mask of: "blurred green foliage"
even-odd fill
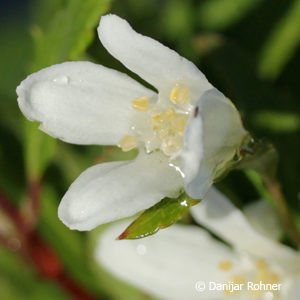
[[[198,0],[113,0],[32,0],[26,5],[20,1],[15,7],[2,10],[3,19],[1,28],[0,63],[1,78],[0,83],[0,187],[20,208],[26,200],[26,183],[31,180],[39,180],[43,182],[41,209],[38,230],[44,239],[56,250],[63,262],[67,271],[86,288],[97,295],[110,299],[145,299],[145,295],[136,289],[118,281],[94,264],[92,253],[99,229],[89,235],[69,230],[57,219],[57,208],[61,198],[71,182],[86,168],[97,162],[108,160],[131,159],[135,153],[123,155],[117,150],[94,146],[73,146],[53,139],[37,130],[37,124],[30,124],[19,111],[16,100],[15,88],[27,75],[41,68],[67,60],[89,60],[127,72],[135,78],[142,81],[109,55],[99,42],[95,31],[100,15],[109,11],[127,19],[136,30],[159,40],[195,63],[207,76],[210,81],[236,104],[249,131],[258,137],[267,136],[275,144],[280,156],[279,175],[283,188],[298,224],[300,224],[299,190],[300,182],[298,171],[300,167],[299,148],[299,101],[300,55],[299,51],[300,31],[300,0],[294,0]],[[54,282],[41,279],[29,263],[25,263],[17,254],[0,246],[0,281],[1,299],[69,299],[68,295]],[[259,194],[254,185],[241,172],[232,172],[219,186],[240,205],[258,198]],[[248,177],[256,176],[249,172]]]

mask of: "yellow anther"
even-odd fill
[[[270,272],[265,270],[261,271],[259,271],[256,276],[256,281],[259,282],[261,281],[266,284],[274,284],[279,283],[280,279],[279,275],[278,274],[274,272]]]
[[[218,266],[220,270],[225,271],[229,271],[232,267],[232,263],[230,261],[226,260],[219,262]]]
[[[184,134],[184,130],[186,125],[186,121],[183,117],[177,116],[179,117],[176,117],[172,123],[173,127],[174,130],[178,132],[178,134],[182,136]]]
[[[246,281],[244,276],[239,274],[235,274],[237,275],[233,275],[227,282],[228,286],[226,286],[224,290],[225,294],[229,295],[233,295],[238,293],[242,290],[240,288],[238,289],[232,289],[233,284],[234,286],[239,285],[241,287],[242,284],[245,284]]]
[[[170,94],[170,99],[173,103],[178,104],[185,104],[188,100],[190,92],[188,87],[184,86],[175,86],[172,90]]]
[[[166,110],[162,111],[151,111],[150,115],[149,122],[155,132],[155,135],[160,139],[162,151],[167,155],[171,155],[179,151],[183,144],[183,138],[182,138],[186,124],[186,116],[180,113],[176,113],[174,107],[170,106]]]
[[[159,130],[161,127],[163,123],[164,119],[163,114],[161,113],[152,113],[150,117],[150,123],[153,127],[154,130]]]
[[[175,116],[175,111],[173,107],[169,107],[166,111],[165,113],[165,117],[168,118]]]
[[[237,275],[232,276],[231,280],[230,281],[234,282],[236,284],[242,284],[246,282],[244,281],[246,281],[244,276],[242,275],[237,274]]]
[[[166,138],[169,134],[169,129],[164,127],[162,127],[159,131],[159,137],[162,139]]]
[[[121,151],[127,152],[133,149],[137,146],[137,140],[136,138],[132,136],[127,135],[123,137],[118,144],[118,148],[119,147],[123,150]]]
[[[149,108],[149,101],[150,101],[149,97],[145,96],[143,96],[132,100],[131,104],[134,109],[138,111],[143,112],[147,111]]]
[[[267,269],[268,265],[267,264],[263,259],[260,259],[256,261],[256,265],[257,269],[262,270]]]
[[[269,283],[273,284],[281,282],[280,281],[280,277],[277,273],[271,272],[267,275],[269,275],[268,277]]]

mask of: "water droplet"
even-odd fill
[[[180,205],[183,206],[188,207],[187,201],[185,200],[181,202]]]
[[[145,255],[147,251],[147,250],[146,246],[142,244],[139,244],[136,248],[137,253],[140,255]]]
[[[68,84],[69,82],[69,77],[65,75],[60,75],[62,76],[59,76],[54,79],[53,78],[53,82],[57,83],[58,84]]]

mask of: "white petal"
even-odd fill
[[[130,101],[135,98],[145,95],[150,97],[155,94],[130,78],[126,75],[104,67],[87,62],[67,62],[46,68],[27,77],[20,85],[17,89],[19,107],[28,119],[41,122],[40,129],[52,136],[56,137],[68,142],[79,144],[117,144],[124,135],[128,134],[134,112],[130,105]]]
[[[160,92],[169,94],[173,86],[177,83],[183,84],[192,89],[192,94],[199,95],[204,91],[212,87],[203,74],[193,63],[182,57],[172,50],[155,40],[135,32],[127,22],[115,15],[107,15],[101,18],[98,30],[99,37],[103,45],[113,56],[119,60],[129,69],[136,73],[145,80],[157,88]]]
[[[149,155],[145,154],[140,154],[135,161],[125,162],[113,162],[100,164],[92,167],[83,172],[76,181],[72,184],[60,203],[59,210],[59,217],[66,225],[72,229],[83,230],[90,230],[99,225],[105,223],[133,215],[141,210],[149,208],[166,196],[172,197],[176,197],[183,184],[180,174],[176,172],[174,168],[169,167],[164,155],[158,152]]]
[[[173,300],[194,299],[203,300],[228,299],[223,291],[209,291],[208,284],[210,281],[219,283],[226,282],[229,276],[228,272],[221,272],[218,267],[220,261],[227,260],[234,262],[237,258],[232,250],[223,244],[212,238],[208,233],[201,229],[194,226],[186,226],[174,225],[165,230],[161,230],[156,234],[147,238],[138,240],[128,240],[116,241],[115,238],[127,225],[122,222],[109,227],[100,237],[96,252],[96,260],[116,276],[123,280],[136,286],[152,295],[165,299]],[[201,281],[206,283],[206,290],[202,292],[197,291],[195,287],[196,283]]]
[[[192,215],[196,221],[205,226],[224,239],[233,245],[237,250],[244,251],[250,254],[272,261],[276,264],[280,264],[282,268],[290,270],[300,270],[300,257],[297,252],[286,246],[280,244],[266,237],[254,230],[243,213],[232,204],[227,198],[214,188],[211,188],[202,202],[191,209]]]
[[[299,300],[300,292],[300,276],[298,273],[298,276],[296,276],[291,284],[290,290],[286,298],[286,300]]]
[[[245,214],[252,226],[258,231],[264,235],[274,240],[278,241],[283,234],[283,229],[280,223],[279,217],[274,208],[265,200],[260,200],[249,204],[245,206],[244,211]]]
[[[212,183],[217,172],[230,160],[231,160],[239,147],[246,133],[242,125],[240,117],[238,112],[231,102],[225,98],[223,94],[216,89],[211,89],[203,94],[198,101],[196,105],[194,114],[192,114],[188,122],[184,138],[184,150],[182,154],[183,170],[186,176],[185,182],[186,186],[186,190],[189,195],[194,198],[203,198],[208,189]]]

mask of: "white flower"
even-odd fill
[[[192,198],[202,198],[210,186],[217,172],[233,157],[246,133],[242,126],[239,114],[231,102],[212,86],[194,64],[158,42],[135,32],[126,21],[114,15],[102,16],[98,29],[99,38],[106,49],[129,69],[137,74],[158,90],[158,93],[146,88],[125,74],[88,62],[67,62],[49,67],[31,75],[23,81],[17,89],[18,101],[21,110],[29,120],[41,122],[40,129],[52,136],[70,143],[83,144],[116,145],[127,151],[137,147],[140,151],[135,161],[103,163],[92,167],[82,173],[65,194],[59,207],[59,216],[64,223],[72,229],[89,230],[101,224],[132,215],[155,204],[165,197],[177,197],[183,187]]]
[[[246,300],[276,300],[298,300],[300,295],[300,258],[299,253],[257,232],[250,224],[242,212],[233,206],[230,201],[217,191],[212,188],[204,201],[190,210],[196,221],[204,225],[224,240],[232,245],[231,248],[213,238],[204,230],[195,226],[183,225],[174,225],[166,230],[160,231],[155,235],[139,240],[128,240],[116,241],[115,236],[127,225],[118,223],[107,228],[100,237],[95,254],[98,262],[119,278],[138,287],[152,295],[171,300],[193,299],[202,300],[223,300],[227,299]],[[227,284],[216,291],[216,284],[223,284]],[[261,282],[261,290],[252,290]],[[200,292],[203,281],[207,289]],[[232,286],[236,286],[239,290],[232,291]],[[270,290],[270,284],[274,285]]]

